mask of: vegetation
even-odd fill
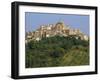
[[[87,65],[89,64],[89,41],[82,40],[80,39],[76,39],[75,36],[64,37],[58,36],[53,36],[55,37],[43,38],[39,41],[31,41],[28,43],[27,43],[25,47],[26,47],[26,55],[25,59],[26,57],[25,62],[26,68],[44,67],[48,67],[63,66],[72,66]]]

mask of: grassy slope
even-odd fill
[[[73,66],[84,65],[88,65],[89,63],[89,43],[88,41],[84,41],[79,39],[75,39],[75,37],[74,36],[70,37],[64,37],[54,36],[56,37],[44,38],[42,40],[38,41],[32,41],[27,44],[26,45],[26,60],[25,58],[26,64],[26,68],[42,67],[47,67],[62,66]]]

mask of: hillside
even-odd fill
[[[88,65],[89,63],[89,41],[81,40],[82,39],[77,39],[73,36],[65,37],[57,36],[53,36],[55,37],[43,38],[39,41],[31,41],[27,43],[25,47],[26,47],[26,55],[25,59],[26,57],[25,61],[26,65],[25,63],[26,66],[24,67],[28,68],[43,67],[48,67],[63,66],[73,66],[84,65]]]

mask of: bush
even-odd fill
[[[54,58],[62,57],[63,56],[65,52],[63,48],[57,47],[57,48],[52,51],[51,50],[50,56]]]
[[[25,59],[26,57],[25,62],[26,68],[41,67],[45,67],[60,66],[64,64],[64,65],[68,65],[70,64],[69,62],[73,59],[71,58],[75,58],[75,60],[78,60],[78,56],[76,59],[77,54],[75,54],[75,52],[80,54],[77,55],[81,55],[81,51],[82,52],[87,54],[89,51],[89,41],[85,41],[80,39],[77,39],[73,36],[69,37],[71,36],[66,37],[60,36],[53,36],[55,37],[43,38],[39,41],[32,41],[28,42],[25,46],[26,52]],[[82,64],[86,64],[85,61],[84,63],[80,63]],[[74,64],[75,66],[75,63],[71,64],[73,65]],[[87,60],[86,62],[88,62]],[[64,58],[65,57],[67,58]]]

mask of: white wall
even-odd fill
[[[0,3],[0,81],[12,81],[14,80],[10,78],[11,60],[11,2],[15,0],[1,0]],[[62,81],[95,81],[93,80],[98,81],[100,80],[100,74],[97,75],[89,75],[75,76],[71,76],[59,77],[47,78],[31,79],[26,79],[26,81],[33,81],[31,80],[38,81],[57,81],[55,80]],[[100,0],[20,0],[23,1],[37,2],[52,3],[67,4],[81,5],[94,6],[98,6],[99,8],[98,10],[100,10],[100,6],[99,7],[100,3]],[[100,15],[98,15],[98,23],[100,20]],[[98,53],[98,58],[99,60],[97,61],[100,61],[100,56]],[[100,24],[98,24],[98,30],[100,30],[99,25],[100,27]],[[99,39],[98,41],[100,41],[100,36]],[[100,42],[97,44],[100,45]],[[99,67],[100,69],[100,65],[99,63]],[[100,11],[99,12],[98,14],[100,14]],[[100,35],[100,32],[99,33]],[[99,71],[100,73],[100,70]]]

